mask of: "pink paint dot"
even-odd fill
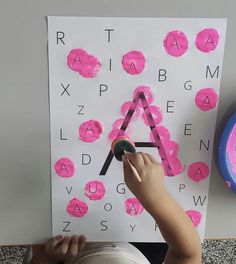
[[[126,213],[132,216],[135,216],[142,213],[144,208],[143,207],[140,202],[139,202],[137,198],[130,198],[125,201],[125,203]]]
[[[125,131],[124,131],[119,128],[121,128],[123,123],[124,123],[124,119],[119,119],[115,120],[112,126],[112,131],[109,133],[108,138],[108,139],[113,141],[115,139],[119,136],[128,136],[130,133],[129,127],[128,129],[127,127]]]
[[[108,139],[112,141],[116,139],[117,137],[122,136],[129,137],[130,133],[130,132],[126,130],[127,131],[125,131],[118,129],[114,129],[109,133],[108,138]]]
[[[120,129],[124,121],[124,119],[118,119],[114,121],[112,127],[115,129]]]
[[[199,212],[195,210],[189,210],[185,212],[189,217],[196,228],[200,223],[202,218],[202,214]]]
[[[150,105],[152,106],[147,107],[144,111],[142,115],[143,120],[146,125],[151,126],[155,126],[159,124],[162,120],[162,114],[160,108],[156,106]],[[151,117],[150,118],[150,113],[153,116]]]
[[[167,166],[165,166],[164,171],[165,171],[165,175],[168,176],[174,176],[178,175],[183,172],[184,168],[181,162],[178,157],[178,153],[175,153],[171,155],[168,154],[168,151],[167,153],[168,161],[170,168]]]
[[[96,76],[99,71],[101,67],[100,61],[95,56],[88,54],[85,50],[81,49],[72,49],[67,57],[67,63],[70,68],[74,71],[79,72],[80,75],[86,78],[92,78]]]
[[[68,203],[70,204],[68,204],[66,209],[70,216],[77,217],[82,217],[87,213],[88,209],[88,205],[84,202],[76,198],[74,198]]]
[[[169,54],[172,56],[177,57],[181,56],[185,53],[188,48],[188,41],[186,36],[183,32],[179,31],[170,31],[166,36],[163,43],[164,47],[168,54]]]
[[[166,176],[174,176],[179,174],[183,172],[184,169],[182,164],[178,157],[179,146],[175,141],[171,140],[170,139],[170,135],[169,130],[162,126],[158,126],[154,128],[153,128],[150,134],[150,138],[153,143],[155,143],[155,144],[158,149],[159,154],[162,160],[162,165]],[[154,137],[155,134],[155,139]]]
[[[154,128],[153,129],[150,134],[150,140],[154,143],[155,143],[154,136],[153,138],[154,131],[155,129],[158,134],[159,134],[160,140],[161,138],[162,143],[168,142],[170,139],[170,134],[168,129],[163,126],[158,126]]]
[[[232,167],[232,171],[236,174],[236,125],[235,125],[232,130],[228,139],[226,147],[226,151],[228,155],[229,161]],[[231,182],[230,183],[231,185]]]
[[[54,166],[54,169],[57,175],[65,178],[72,177],[74,174],[75,170],[74,163],[68,158],[62,158],[56,162]]]
[[[199,182],[203,180],[209,176],[209,169],[207,164],[203,162],[197,162],[190,164],[190,166],[188,168],[188,177],[194,181],[197,182]]]
[[[150,87],[144,86],[140,86],[138,87],[134,90],[133,97],[136,98],[137,98],[137,95],[140,99],[139,93],[144,94],[145,97],[148,105],[149,105],[153,102],[154,98],[154,96]],[[139,100],[139,106],[143,106],[141,100]]]
[[[113,129],[120,129],[121,128],[123,123],[124,123],[124,119],[120,118],[122,119],[119,119],[115,120],[112,126]],[[126,131],[128,131],[128,128],[126,128]]]
[[[153,143],[155,143],[156,147],[159,149],[159,153],[162,158],[162,154],[165,158],[166,148],[169,144],[170,140],[170,135],[169,130],[162,126],[158,126],[154,128],[153,128],[150,134],[150,138]]]
[[[203,52],[207,53],[216,49],[217,46],[219,41],[219,36],[218,31],[212,28],[208,28],[199,32],[196,37],[195,44],[198,49]]]
[[[129,74],[133,75],[140,74],[143,70],[145,66],[145,58],[143,54],[139,51],[132,51],[127,53],[123,56],[122,63],[123,67],[125,71]]]
[[[179,150],[179,144],[177,142],[173,141],[169,141],[167,145],[167,147],[169,151],[169,155],[171,155],[178,152]]]
[[[218,102],[218,94],[211,88],[203,88],[205,89],[201,89],[196,95],[195,100],[196,105],[203,111],[208,111],[216,107],[216,106]]]
[[[121,107],[121,114],[125,117],[127,114],[129,110],[133,110],[134,111],[132,117],[131,121],[132,119],[132,121],[137,120],[138,117],[140,116],[141,112],[140,108],[137,108],[135,104],[131,101],[128,101],[124,103]]]
[[[86,184],[85,189],[85,195],[91,200],[101,200],[105,194],[105,188],[102,182],[98,181],[94,180],[96,181],[91,181]]]
[[[103,128],[101,122],[94,120],[90,120],[85,122],[80,125],[79,130],[80,139],[85,142],[91,142],[95,141],[100,138],[101,135],[103,131]]]

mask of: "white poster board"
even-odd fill
[[[117,161],[110,151],[112,141],[118,136],[125,135],[134,141],[137,150],[152,154],[165,168],[165,186],[191,218],[203,241],[204,236],[213,144],[220,85],[226,29],[226,19],[105,18],[57,17],[48,17],[49,61],[51,140],[52,212],[53,235],[64,233],[68,235],[84,233],[89,241],[164,241],[155,222],[125,186],[123,178],[122,162]]]

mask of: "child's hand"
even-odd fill
[[[86,239],[84,235],[79,236],[75,235],[71,237],[64,237],[60,235],[49,240],[44,246],[39,249],[33,257],[30,263],[31,264],[56,264],[56,263],[68,260],[73,257],[77,256],[82,251],[85,244]]]
[[[158,199],[162,194],[165,189],[163,184],[164,174],[163,169],[159,163],[150,155],[145,153],[140,152],[138,153],[126,153],[123,160],[124,175],[124,179],[126,184],[131,191],[138,199],[149,212],[153,204],[154,203],[158,202]],[[130,161],[136,169],[141,179],[141,182],[138,182],[134,176],[129,164],[126,159]]]
[[[149,154],[141,153],[130,154],[126,153],[123,160],[124,170],[124,177],[126,184],[128,187],[142,204],[149,213],[151,214],[158,225],[163,237],[169,246],[168,254],[164,262],[166,263],[177,263],[186,264],[201,263],[201,245],[198,233],[191,221],[184,211],[166,190],[163,183],[164,177],[163,169],[159,163]],[[130,161],[136,169],[141,179],[140,183],[133,174],[127,159]]]
[[[82,251],[85,244],[86,237],[82,235],[80,236],[75,235],[71,237],[64,237],[60,235],[53,238],[45,244],[45,253],[48,258],[52,263],[56,263],[61,261],[65,261],[77,255]]]

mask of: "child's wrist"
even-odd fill
[[[151,195],[147,197],[145,197],[144,201],[142,203],[146,210],[152,215],[163,205],[162,202],[168,194],[168,192],[163,186],[158,192],[154,193]]]

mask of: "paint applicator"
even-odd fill
[[[113,153],[117,160],[122,161],[124,158],[124,154],[127,153],[135,153],[136,151],[134,145],[129,138],[121,136],[121,137],[116,138],[112,143],[111,148],[112,153]],[[140,183],[141,181],[141,179],[136,169],[131,162],[127,159],[127,161],[133,173],[133,174]]]

